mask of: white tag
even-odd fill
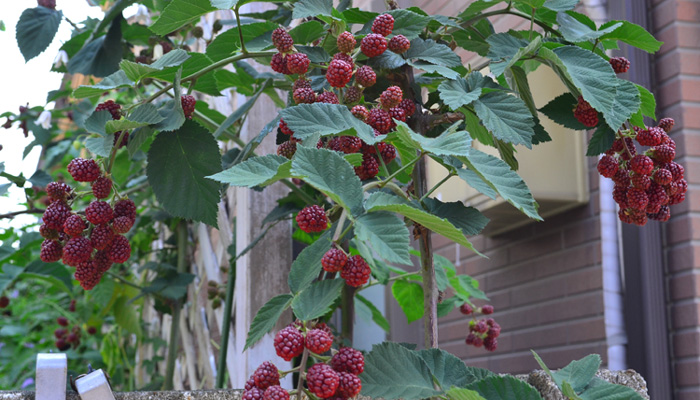
[[[36,390],[36,400],[66,400],[67,358],[65,353],[41,353],[37,355],[36,370],[36,380],[35,384]]]
[[[101,369],[99,369],[75,381],[76,388],[82,400],[114,400],[114,397],[108,381],[104,373]]]

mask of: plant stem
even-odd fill
[[[353,341],[354,321],[354,296],[357,289],[347,284],[345,284],[342,291],[341,305],[342,309],[341,332],[341,338],[345,341],[349,342],[352,346]]]
[[[124,278],[108,270],[106,274],[116,279],[122,283],[128,286],[141,290],[143,290],[144,289],[140,286],[136,284],[131,282]]]
[[[344,236],[345,235],[341,235],[342,230],[344,225],[347,218],[347,210],[343,209],[339,218],[337,227],[333,237],[333,241],[336,242]]]
[[[222,328],[221,342],[216,383],[216,388],[224,388],[225,383],[224,381],[226,369],[226,361],[228,346],[232,312],[232,306],[234,295],[234,291],[236,276],[236,261],[234,258],[230,265],[227,285]],[[234,233],[232,244],[234,249],[236,245],[236,236]],[[236,223],[234,218],[233,232],[236,232]]]
[[[421,197],[419,201],[421,202],[430,195],[438,188],[448,180],[455,175],[453,172],[447,173],[449,174],[434,186],[426,193]]]
[[[116,158],[116,154],[125,136],[128,132],[129,131],[123,130],[125,131],[121,131],[121,134],[112,148],[109,162],[108,167],[106,171],[108,174],[111,173],[111,170],[113,166],[115,158]]]
[[[292,182],[287,179],[283,179],[279,181],[281,182],[288,187],[294,192],[300,196],[308,205],[312,205],[316,203],[315,202],[314,199],[298,187]]]
[[[418,157],[404,165],[399,169],[386,178],[380,182],[379,182],[377,186],[381,188],[385,186],[401,173],[409,168],[413,165],[415,164],[422,159],[422,154],[419,154]]]
[[[247,54],[248,53],[245,47],[245,44],[242,31],[239,12],[239,5],[237,5],[234,9],[234,11],[237,23],[237,27],[239,35],[239,38],[241,46],[241,50],[243,54]]]
[[[172,321],[169,340],[166,367],[165,379],[163,385],[163,390],[172,390],[173,386],[173,380],[175,364],[179,342],[179,323],[181,311],[183,303],[182,298],[174,302],[172,309]],[[187,268],[187,259],[186,255],[187,249],[187,225],[185,220],[179,220],[176,231],[177,239],[178,256],[177,263],[177,272],[181,274],[185,273]]]
[[[297,386],[297,391],[296,400],[302,400],[301,394],[303,391],[303,380],[309,353],[309,350],[305,348],[299,365],[299,374]]]

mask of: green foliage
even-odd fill
[[[198,19],[203,15],[216,9],[209,0],[173,0],[168,3],[158,19],[153,25],[148,28],[156,34],[163,36],[177,29]],[[216,5],[221,6],[221,4]]]
[[[424,291],[422,285],[417,283],[400,280],[393,284],[391,289],[394,297],[406,316],[408,324],[409,323],[416,321],[423,317],[424,313]]]
[[[261,307],[254,318],[249,329],[244,350],[252,346],[260,340],[264,335],[272,330],[282,313],[291,306],[293,298],[292,294],[283,294],[274,297]]]
[[[316,282],[311,285],[297,294],[292,301],[292,308],[297,318],[303,321],[307,321],[315,319],[324,315],[330,311],[332,306],[340,295],[342,289],[345,281],[341,279],[330,279]]]
[[[509,400],[513,399],[522,400],[541,400],[542,398],[537,390],[527,383],[512,376],[499,376],[493,375],[468,385],[466,389],[474,390],[487,400]]]
[[[16,27],[16,37],[19,48],[26,62],[42,53],[50,44],[53,40],[62,19],[62,12],[43,7],[28,8],[22,13]]]
[[[288,279],[288,283],[291,291],[296,294],[308,287],[318,275],[322,268],[321,259],[326,252],[331,248],[330,231],[327,231],[317,240],[312,244],[304,249],[297,257],[292,264]]]

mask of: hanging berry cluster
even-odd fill
[[[56,348],[60,351],[65,351],[72,347],[76,350],[80,345],[83,330],[79,324],[75,324],[69,328],[70,322],[65,316],[61,316],[56,319],[56,321],[60,327],[54,330],[55,344]],[[86,328],[88,334],[93,335],[98,331],[93,325]],[[72,300],[69,307],[69,312],[75,312],[76,308],[76,301]]]
[[[410,42],[404,35],[395,35],[389,40],[385,37],[392,33],[395,19],[387,13],[376,18],[372,26],[372,33],[364,37],[360,44],[360,50],[356,49],[357,41],[351,32],[346,31],[339,34],[337,40],[338,51],[326,67],[325,77],[332,90],[316,93],[305,75],[308,71],[310,63],[306,54],[294,52],[293,38],[282,28],[276,29],[272,35],[272,41],[279,52],[272,57],[271,66],[274,71],[290,75],[295,74],[299,75],[292,88],[292,98],[296,104],[326,103],[333,104],[343,104],[349,107],[353,115],[372,127],[376,136],[384,135],[392,131],[396,126],[394,119],[404,122],[416,112],[415,103],[409,99],[404,99],[402,90],[396,86],[391,86],[382,93],[374,104],[364,101],[364,89],[375,85],[377,80],[376,72],[368,65],[360,66],[356,65],[356,59],[360,52],[369,57],[376,57],[384,53],[387,49],[398,54],[404,53],[410,49]],[[339,136],[328,139],[324,138],[317,143],[317,148],[326,148],[347,154],[359,153],[363,154],[362,165],[355,167],[355,172],[361,180],[371,179],[378,174],[381,163],[388,164],[396,158],[396,149],[392,144],[381,142],[372,147],[355,136]],[[282,118],[279,123],[279,130],[291,138],[278,146],[277,154],[289,158],[293,156],[299,141]],[[354,83],[350,84],[354,77]]]
[[[613,145],[599,161],[597,169],[602,176],[612,179],[615,183],[613,198],[619,206],[619,217],[622,222],[643,226],[648,220],[667,221],[670,217],[670,206],[684,202],[688,184],[684,177],[684,167],[673,161],[676,154],[676,144],[667,134],[675,124],[672,118],[663,118],[656,127],[642,128],[635,127],[631,130],[618,132],[618,136]],[[634,142],[649,149],[639,154]]]
[[[362,386],[359,376],[364,370],[364,357],[360,351],[349,347],[343,347],[336,351],[331,349],[334,339],[330,328],[324,323],[318,323],[308,326],[298,321],[276,333],[274,344],[277,355],[288,361],[306,352],[314,364],[304,373],[305,364],[286,373],[299,370],[306,383],[306,390],[312,394],[322,399],[333,398],[341,398],[346,399],[355,397],[360,393]],[[280,386],[280,372],[273,363],[266,361],[260,365],[246,383],[243,395],[243,400],[290,400],[289,392]],[[328,351],[332,352],[332,357],[324,356]],[[296,392],[304,390],[303,385]]]
[[[500,325],[492,318],[487,318],[477,319],[473,317],[469,324],[469,332],[465,340],[466,345],[472,345],[476,347],[483,347],[489,351],[496,351],[498,343],[496,339],[500,336],[501,329]],[[485,315],[489,315],[493,313],[494,309],[492,305],[485,305],[479,308],[475,311],[471,305],[464,303],[460,308],[460,312],[465,315],[470,315],[474,316],[478,313]]]

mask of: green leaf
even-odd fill
[[[238,2],[238,0],[210,0],[212,7],[214,7],[220,10],[229,10],[235,6]]]
[[[475,172],[469,169],[458,169],[457,172],[458,176],[473,188],[490,198],[495,200],[498,194],[492,187],[488,184]]]
[[[464,362],[457,357],[444,350],[436,348],[426,349],[418,351],[418,355],[425,361],[440,387],[444,390],[453,386],[460,387],[464,387],[470,383],[469,378],[469,372]]]
[[[116,120],[108,121],[106,125],[105,130],[107,134],[112,134],[116,132],[127,130],[129,131],[131,130],[149,125],[149,123],[145,122],[140,122],[132,121],[125,119]],[[161,114],[157,114],[160,119],[162,120]]]
[[[158,112],[157,108],[151,103],[147,103],[139,106],[130,113],[128,117],[129,120],[135,122],[140,123],[155,124],[160,122],[163,118]]]
[[[417,59],[445,67],[452,67],[461,66],[461,59],[446,45],[437,43],[431,39],[426,40],[419,38],[411,40],[411,47],[405,54],[405,58],[410,59]]]
[[[66,291],[70,293],[73,287],[73,279],[72,274],[67,267],[60,263],[45,263],[37,260],[29,263],[24,269],[21,276],[30,276],[34,278],[47,279],[53,283],[60,283]]]
[[[574,9],[577,4],[578,4],[580,0],[546,0],[543,6],[550,9],[554,11],[566,11]]]
[[[294,131],[295,137],[303,140],[316,134],[325,135],[331,134],[336,135],[346,134],[353,131],[363,140],[368,144],[374,144],[381,140],[381,138],[375,138],[371,127],[353,116],[345,106],[322,103],[316,103],[314,104],[303,104],[287,108],[281,111],[280,114],[291,130]]]
[[[468,372],[467,377],[469,383],[476,382],[486,378],[490,376],[495,376],[496,374],[487,369],[480,368],[468,366],[467,367]]]
[[[644,115],[649,117],[655,120],[656,118],[655,112],[656,108],[656,101],[654,96],[649,90],[644,87],[640,85],[636,85],[639,91],[641,102],[640,110]]]
[[[492,60],[490,67],[495,76],[499,76],[504,72],[511,60],[513,60],[520,51],[520,49],[528,47],[531,43],[524,39],[516,37],[508,33],[499,33],[489,36],[486,40],[490,47],[487,57]]]
[[[478,394],[480,393],[467,389],[454,387],[447,391],[446,394],[447,398],[451,400],[486,400]]]
[[[621,26],[620,22],[604,28],[602,26],[600,30],[596,30],[581,22],[570,13],[564,12],[559,12],[557,15],[557,23],[559,24],[560,30],[565,39],[571,42],[583,42],[597,39],[604,35],[613,31]]]
[[[147,172],[148,180],[159,202],[167,212],[174,216],[202,222],[217,228],[218,203],[220,199],[220,184],[204,178],[221,170],[221,159],[218,144],[211,134],[195,122],[187,121],[181,128],[173,132],[161,132],[155,139],[148,153],[148,161]]]
[[[290,307],[293,297],[291,294],[282,294],[272,298],[258,310],[251,324],[243,351],[257,343],[262,337],[273,329],[277,321],[283,312]]]
[[[418,283],[401,280],[398,280],[393,283],[391,290],[394,297],[403,311],[407,318],[407,322],[410,323],[420,319],[424,314],[424,294],[422,286]]]
[[[318,21],[312,20],[299,25],[290,30],[289,33],[293,40],[295,44],[299,44],[310,43],[323,36],[326,32],[322,24]]]
[[[450,109],[454,111],[463,106],[466,106],[478,99],[482,92],[482,88],[477,88],[471,91],[466,80],[462,78],[459,78],[455,80],[447,80],[442,82],[438,87],[439,96]]]
[[[573,361],[563,368],[552,373],[552,377],[557,384],[561,389],[563,381],[569,382],[574,390],[578,393],[584,389],[594,377],[600,366],[601,362],[600,356],[596,354],[592,354],[580,360]]]
[[[419,208],[419,206],[400,197],[390,194],[381,192],[377,192],[371,194],[365,202],[365,207],[368,212],[381,211],[390,211],[399,213],[433,231],[479,254],[480,254],[466,238],[461,231],[445,219],[433,215]]]
[[[266,84],[262,85],[258,92],[237,109],[230,115],[220,125],[214,133],[214,138],[219,138],[223,132],[224,132],[232,125],[239,120],[249,111],[250,111],[261,94]]]
[[[333,3],[326,0],[300,0],[294,4],[292,16],[293,19],[297,19],[309,17],[328,16],[332,16]]]
[[[140,321],[140,316],[133,304],[131,304],[128,296],[122,295],[117,298],[113,306],[113,310],[115,321],[120,327],[129,332],[134,334],[138,337],[142,335]]]
[[[431,18],[405,9],[398,9],[387,12],[394,17],[394,27],[392,33],[394,35],[403,35],[410,40],[417,38],[419,35],[431,20]]]
[[[241,47],[238,27],[218,34],[210,44],[206,47],[206,54],[212,61],[220,61],[230,56]],[[247,24],[241,26],[241,31],[243,39],[247,46],[247,50],[251,51],[255,48],[260,49],[268,46],[267,40],[271,40],[269,32],[280,26],[274,22],[266,21],[264,22],[258,22]],[[252,42],[257,39],[258,43]],[[260,39],[264,37],[264,40]]]
[[[331,247],[331,230],[327,231],[313,243],[302,250],[293,262],[288,277],[288,284],[292,293],[296,294],[305,289],[318,277],[322,268],[321,259]]]
[[[190,57],[186,51],[181,49],[175,49],[151,64],[143,64],[125,60],[120,63],[120,67],[129,79],[135,82],[137,82],[153,73],[164,69],[181,65]]]
[[[573,111],[578,103],[577,99],[570,93],[567,92],[559,96],[552,100],[546,105],[538,110],[550,119],[556,123],[568,128],[578,130],[585,130],[589,129],[575,118]]]
[[[411,147],[420,149],[426,152],[441,156],[465,156],[469,154],[471,147],[471,138],[468,132],[457,130],[461,122],[455,123],[436,138],[428,138],[418,134],[411,130],[405,122],[398,121],[396,130],[398,138],[407,145]]]
[[[87,138],[85,144],[86,148],[95,155],[103,157],[110,157],[113,146],[114,141],[113,137],[109,136],[103,136],[99,137],[95,137]]]
[[[281,179],[291,177],[290,171],[292,162],[287,158],[273,154],[263,156],[253,157],[226,170],[207,177],[216,181],[236,186],[254,187],[255,186],[266,186]]]
[[[437,395],[441,392],[433,388],[433,380],[429,369],[424,360],[415,352],[397,343],[386,342],[373,346],[372,351],[365,356],[365,370],[360,376],[362,383],[361,395],[377,399],[394,400],[398,399],[409,400],[417,400]]]
[[[163,36],[199,19],[203,15],[217,9],[209,0],[172,0],[167,5],[156,22],[150,26],[151,31],[158,35]]]
[[[482,231],[490,220],[473,207],[467,207],[461,201],[449,202],[445,203],[435,198],[426,198],[424,201],[426,207],[431,213],[447,220],[456,227],[462,230],[465,236],[476,235]]]
[[[369,59],[369,65],[376,70],[383,70],[385,69],[390,70],[399,68],[407,63],[408,61],[398,54],[394,53],[390,51],[385,51],[384,53],[376,57]]]
[[[292,174],[327,195],[334,201],[348,210],[354,215],[358,215],[362,209],[362,185],[352,166],[338,153],[327,149],[313,149],[299,146],[292,160]]]
[[[533,117],[537,118],[538,114],[534,99],[527,78],[527,74],[523,68],[517,66],[513,66],[506,72],[513,82],[513,89],[517,92],[519,97],[523,100]],[[536,144],[534,138],[533,139],[533,144]],[[537,135],[537,128],[534,129]]]
[[[112,116],[108,110],[99,110],[101,111],[93,112],[85,121],[85,128],[88,132],[98,134],[102,136],[106,136],[106,124],[108,121],[112,121]]]
[[[569,382],[565,381],[563,381],[561,391],[564,396],[569,400],[582,400],[576,393]]]
[[[483,397],[489,400],[542,400],[542,398],[537,390],[527,383],[509,375],[503,376],[496,376],[494,375],[468,385],[467,389],[476,391]]]
[[[525,103],[520,99],[501,91],[483,94],[480,99],[474,102],[474,109],[484,125],[495,137],[509,143],[525,145],[528,149],[532,147],[532,138],[534,134],[534,120]]]
[[[639,91],[636,85],[629,81],[621,79],[617,79],[616,93],[613,105],[609,111],[609,112],[603,114],[608,125],[615,131],[619,130],[625,121],[630,118],[633,114],[639,110],[641,103]]]
[[[409,232],[403,221],[393,214],[384,212],[377,212],[362,215],[356,220],[355,229],[355,233],[359,239],[364,241],[371,245],[378,255],[389,262],[407,265],[412,265],[408,250],[410,246]]]
[[[129,140],[127,145],[127,149],[130,157],[133,157],[134,155],[148,139],[152,136],[155,131],[155,129],[151,127],[144,127],[134,130],[130,135]]]
[[[120,70],[106,77],[98,83],[94,85],[82,85],[73,91],[73,96],[77,98],[100,96],[106,91],[123,87],[129,87],[134,85],[134,82],[127,77],[124,71]]]
[[[464,301],[469,301],[473,298],[488,300],[488,298],[483,291],[480,290],[478,281],[467,275],[457,275],[449,278],[449,282],[455,293],[455,295]]]
[[[473,148],[467,157],[458,158],[465,163],[469,169],[477,173],[483,181],[489,184],[504,200],[509,202],[528,216],[536,220],[542,219],[538,214],[537,209],[537,205],[528,187],[519,175],[510,169],[506,163],[499,159],[490,155],[474,149]]]
[[[356,309],[359,309],[358,305],[363,304],[371,313],[371,317],[374,322],[381,328],[388,333],[390,332],[390,324],[382,314],[380,310],[371,302],[359,294],[355,294],[355,305]]]
[[[38,7],[34,8],[29,8],[23,11],[16,26],[16,39],[20,50],[26,62],[42,53],[52,42],[62,19],[62,12],[44,7]]]
[[[597,129],[591,138],[589,142],[587,151],[586,156],[596,156],[603,153],[612,147],[613,143],[616,139],[615,132],[610,129],[606,124],[601,124]]]
[[[645,398],[629,387],[611,383],[598,378],[593,378],[591,384],[578,396],[583,400],[642,400]]]
[[[296,317],[303,321],[307,321],[312,320],[324,315],[330,311],[331,307],[339,296],[344,285],[344,279],[333,279],[329,280],[324,280],[315,282],[295,296],[292,302],[292,308]]]
[[[162,121],[154,125],[154,128],[161,131],[173,131],[180,128],[186,120],[181,102],[180,88],[180,80],[182,72],[182,67],[176,73],[173,86],[174,95],[173,100],[170,100],[164,103],[159,110],[159,114],[163,117]]]
[[[435,65],[422,61],[418,60],[416,61],[408,60],[408,64],[417,69],[420,69],[428,73],[435,73],[449,79],[459,79],[459,73],[449,68],[437,65]]]
[[[619,23],[623,25],[611,32],[604,35],[599,39],[603,40],[618,40],[647,52],[653,53],[658,51],[663,43],[655,39],[653,35],[646,31],[643,27],[627,21],[611,21],[601,26],[601,30],[609,26]]]
[[[69,73],[74,74],[79,73],[85,75],[93,75],[97,77],[106,77],[113,74],[119,70],[119,62],[121,61],[123,49],[121,42],[121,23],[123,19],[120,14],[112,22],[106,35],[99,37],[88,43],[76,54],[70,59],[66,67]]]

